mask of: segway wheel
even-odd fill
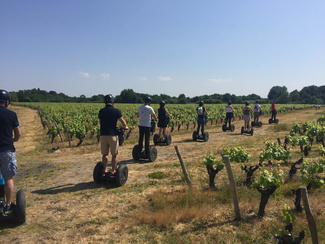
[[[118,168],[116,174],[115,182],[118,187],[121,186],[125,185],[126,182],[128,178],[128,169],[126,165],[125,164],[121,164]]]
[[[262,122],[260,120],[258,123],[258,127],[262,127]]]
[[[155,146],[149,146],[149,154],[148,156],[149,162],[154,162],[156,160],[158,152],[157,154],[157,150]]]
[[[254,128],[251,128],[250,134],[253,135],[254,131]]]
[[[254,127],[255,126],[255,122],[253,120],[251,123],[251,127]]]
[[[100,183],[101,182],[100,178],[103,167],[102,162],[98,162],[94,168],[93,173],[93,178],[96,183]]]
[[[204,142],[207,142],[209,139],[209,133],[208,132],[204,132],[203,137]]]
[[[134,160],[139,160],[139,145],[135,145],[132,151],[132,156]]]
[[[160,138],[158,134],[154,134],[153,139],[154,145],[158,145],[159,140]]]
[[[16,210],[16,214],[17,220],[19,224],[22,224],[26,222],[26,203],[25,194],[23,190],[19,190],[16,195],[16,206],[17,206]]]
[[[244,126],[242,126],[241,129],[241,134],[245,133],[244,132]]]
[[[171,144],[172,140],[171,134],[170,136],[169,133],[166,137],[166,144],[169,145]]]
[[[222,130],[224,133],[227,129],[227,127],[224,123],[222,126]]]
[[[279,122],[279,120],[277,119],[275,119],[275,123],[278,124]]]
[[[233,124],[231,124],[230,129],[232,133],[235,129],[235,125]]]
[[[194,131],[192,135],[193,142],[194,141],[196,141],[198,136],[198,135],[197,131]]]
[[[269,124],[273,123],[272,122],[272,119],[269,119]]]

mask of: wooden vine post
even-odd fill
[[[241,221],[241,217],[239,205],[237,193],[236,185],[232,170],[230,162],[230,159],[228,155],[224,155],[223,158],[227,171],[229,180],[232,193],[233,197],[233,201],[236,218],[237,221]]]
[[[181,165],[183,173],[185,177],[186,181],[189,187],[190,186],[192,185],[187,169],[184,163],[181,155],[179,151],[178,146],[175,146],[175,149]]]
[[[318,239],[316,224],[315,220],[312,214],[309,202],[307,190],[306,186],[302,186],[299,188],[301,191],[301,195],[307,220],[308,221],[309,229],[311,234],[312,242],[314,244],[319,244]]]

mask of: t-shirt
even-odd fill
[[[261,110],[261,106],[259,104],[255,104],[254,107],[254,112],[260,112]]]
[[[148,105],[143,104],[138,107],[139,119],[139,126],[147,127],[151,127],[151,115],[154,115],[155,113],[152,107]]]
[[[106,105],[106,107],[101,109],[99,112],[98,117],[100,120],[100,135],[108,135],[113,136],[117,135],[116,130],[117,120],[122,117],[122,115],[120,111],[112,106],[113,105]]]
[[[18,119],[16,113],[8,109],[4,106],[0,106],[0,152],[8,151],[9,150],[15,153],[15,149],[13,139],[13,129],[19,127],[19,124]]]

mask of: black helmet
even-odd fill
[[[114,97],[110,94],[109,94],[104,97],[104,101],[106,104],[109,103],[113,103],[114,101]]]
[[[145,97],[144,100],[145,103],[151,103],[152,101],[151,97]]]
[[[256,100],[257,105],[259,102],[259,100]]]
[[[249,104],[249,102],[245,102],[245,105],[248,106]]]
[[[203,106],[204,104],[203,100],[202,102],[201,100],[199,103],[199,106]]]
[[[163,106],[161,107],[165,106],[166,102],[165,104],[165,101],[161,101],[160,104],[160,106]]]
[[[2,90],[1,88],[0,93],[0,102],[4,102],[9,101],[11,100],[9,92],[5,91],[7,90]]]
[[[233,103],[230,101],[228,101],[228,105],[231,105]]]

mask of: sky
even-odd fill
[[[69,96],[91,96],[101,94],[119,95],[123,89],[133,89],[136,93],[165,94],[178,97],[181,93],[191,97],[205,95],[228,93],[238,95],[258,94],[265,99],[273,86],[286,86],[289,92],[296,89],[300,91],[303,87],[313,85],[320,86],[325,84],[325,1],[317,0],[161,0],[0,0],[0,89],[14,91],[38,88],[42,90],[61,92]]]

